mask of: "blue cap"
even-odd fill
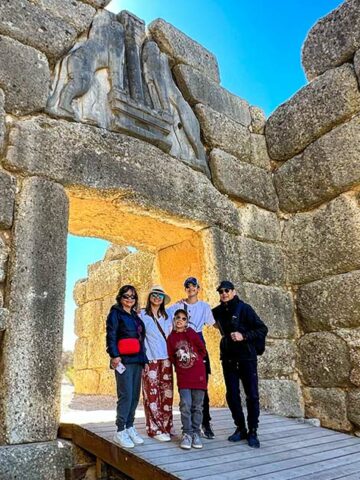
[[[217,288],[217,292],[218,291],[221,289],[226,289],[233,290],[235,289],[234,285],[231,281],[225,280],[223,280]]]
[[[190,284],[192,284],[197,287],[200,287],[200,285],[198,281],[195,277],[188,277],[184,282],[184,287],[186,287]]]

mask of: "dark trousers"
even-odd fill
[[[209,401],[208,390],[206,390],[205,393],[203,403],[203,414],[202,425],[206,426],[210,424],[211,419],[210,412],[210,405]],[[207,352],[205,359],[204,360],[206,371],[206,382],[208,386],[208,384],[209,376],[211,372],[210,360]]]
[[[117,395],[118,399],[117,404],[117,416],[116,420],[117,430],[120,431],[133,426],[135,416],[135,412],[139,401],[141,381],[143,366],[142,364],[127,364],[126,369],[121,375],[115,370],[116,383],[117,389]]]
[[[258,425],[260,411],[259,402],[257,364],[257,359],[241,359],[237,361],[222,361],[223,372],[226,388],[226,399],[236,426],[242,429],[246,428],[245,418],[242,407],[240,392],[240,381],[241,381],[246,395],[247,415],[247,423],[249,429],[257,429]]]

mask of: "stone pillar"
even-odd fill
[[[3,345],[0,385],[0,443],[13,444],[45,441],[55,439],[57,435],[59,412],[60,372],[62,344],[66,264],[66,249],[68,214],[68,201],[63,186],[39,177],[32,177],[24,180],[17,202],[17,210],[15,215],[13,244],[10,260],[8,303],[10,313]]]

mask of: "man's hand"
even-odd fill
[[[110,364],[111,362],[111,366],[114,370],[116,368],[121,361],[121,357],[114,357],[113,359],[112,357]]]
[[[243,341],[244,339],[243,335],[239,332],[235,331],[237,332],[232,332],[231,335],[231,339],[234,341]]]

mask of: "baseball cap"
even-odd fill
[[[198,281],[195,277],[188,277],[184,282],[184,287],[186,287],[190,284],[192,284],[196,286],[196,287],[200,287],[200,285]]]
[[[234,285],[231,281],[225,280],[223,280],[217,288],[217,292],[218,291],[221,289],[228,289],[233,290],[235,289]]]

